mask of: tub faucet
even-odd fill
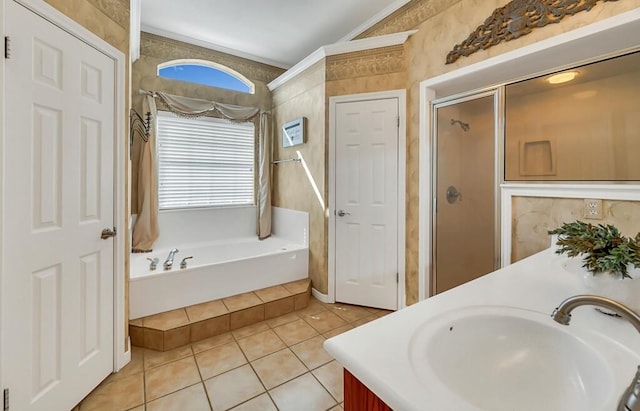
[[[179,250],[177,248],[173,248],[175,249],[170,250],[169,254],[167,258],[164,262],[163,264],[164,270],[171,270],[173,264],[173,260],[175,255]]]
[[[591,305],[612,310],[633,325],[636,330],[640,333],[640,316],[630,309],[616,301],[603,297],[592,295],[577,295],[566,299],[554,310],[551,316],[556,322],[565,325],[569,325],[571,318],[571,311],[576,308],[583,305]],[[617,407],[617,411],[640,411],[640,365],[630,385],[623,394]]]
[[[159,258],[155,257],[156,258],[147,258],[148,261],[150,261],[150,265],[149,267],[150,271],[152,271],[156,270],[157,265],[159,261]]]

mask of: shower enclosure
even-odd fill
[[[498,209],[497,193],[499,180],[497,125],[498,121],[497,111],[498,99],[497,91],[493,91],[448,101],[438,102],[434,105],[433,162],[433,209],[432,294],[443,292],[499,268]]]

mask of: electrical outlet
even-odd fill
[[[603,220],[603,201],[600,199],[584,199],[583,214],[583,218],[588,219]]]

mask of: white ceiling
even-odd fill
[[[322,46],[351,39],[410,0],[179,0],[142,0],[141,21],[143,31],[210,48],[283,68],[289,68]]]

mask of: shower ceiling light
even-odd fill
[[[559,84],[571,81],[572,80],[578,75],[578,72],[574,71],[570,71],[568,72],[564,72],[556,74],[548,78],[547,79],[548,83],[551,84]]]

